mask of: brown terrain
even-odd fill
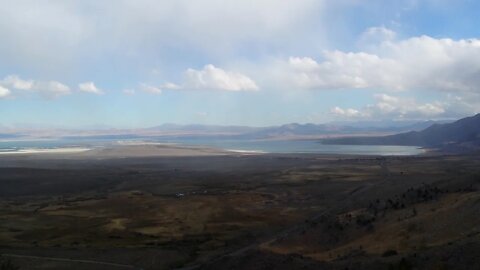
[[[143,157],[131,148],[119,154],[99,152],[70,155],[0,155],[0,269],[311,269],[480,269],[480,154],[458,155],[429,155],[406,157],[346,156],[322,155],[242,155],[202,149],[185,150],[182,155],[171,149],[168,155],[150,153]]]

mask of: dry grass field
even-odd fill
[[[0,157],[0,257],[23,269],[265,269],[420,269],[466,269],[467,263],[479,266],[473,258],[480,246],[480,155],[451,156],[373,157],[306,155],[225,155],[227,156],[118,158],[90,159],[85,158],[55,159],[28,157]]]

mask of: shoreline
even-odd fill
[[[63,148],[29,148],[12,151],[0,152],[0,155],[17,155],[36,154],[69,154],[80,153],[92,150],[92,148],[74,147],[67,147]]]
[[[309,152],[287,152],[269,152],[264,150],[224,149],[207,146],[197,145],[183,145],[175,143],[145,142],[120,142],[116,144],[97,147],[85,147],[77,146],[50,148],[29,148],[10,151],[0,152],[0,156],[23,156],[28,155],[38,157],[46,156],[50,157],[54,156],[72,158],[116,158],[139,157],[155,157],[202,156],[235,155],[266,155],[271,154],[290,155],[331,155],[354,156],[418,156],[433,155],[431,149],[414,147],[419,150],[418,153],[412,153],[401,151],[368,151],[362,152],[354,149],[350,152],[331,152],[327,151]]]

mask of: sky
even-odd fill
[[[0,126],[95,127],[103,126],[125,128],[149,127],[165,123],[264,126],[291,123],[319,123],[341,121],[456,119],[480,112],[480,2],[473,0],[234,0],[102,0],[0,0]]]

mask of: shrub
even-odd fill
[[[395,250],[389,250],[385,251],[382,255],[382,257],[388,257],[397,255],[399,253]]]
[[[10,259],[7,259],[0,257],[0,270],[18,270],[19,268],[12,263]]]

